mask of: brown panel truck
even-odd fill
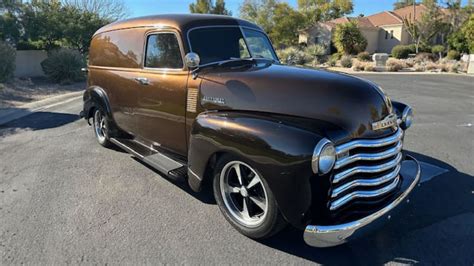
[[[277,234],[287,223],[304,231],[304,239],[310,246],[325,247],[338,245],[362,234],[388,219],[395,207],[404,201],[420,180],[420,165],[402,150],[405,130],[410,127],[413,117],[412,109],[404,104],[390,100],[377,85],[369,81],[339,73],[286,66],[281,64],[268,37],[259,26],[236,18],[213,15],[159,15],[116,22],[99,29],[92,39],[88,69],[88,87],[84,95],[83,117],[92,124],[98,142],[104,146],[117,145],[171,178],[186,179],[192,189],[199,192],[205,184],[211,185],[218,206],[227,220],[242,234],[257,240]]]

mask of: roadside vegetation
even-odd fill
[[[95,31],[104,25],[128,16],[128,12],[122,0],[63,0],[41,1],[21,1],[5,0],[0,2],[0,7],[3,11],[0,16],[0,72],[0,83],[11,79],[14,70],[15,50],[46,50],[50,56],[42,65],[49,78],[55,82],[67,83],[84,77],[80,70],[87,58],[91,38]],[[372,55],[366,52],[367,41],[362,34],[358,24],[352,21],[344,24],[338,24],[335,28],[330,42],[306,46],[299,43],[299,31],[316,24],[349,15],[354,11],[353,0],[298,0],[296,9],[281,0],[242,0],[237,16],[256,23],[267,32],[283,63],[312,67],[340,67],[351,68],[356,71],[372,71],[376,69],[371,59]],[[460,0],[420,0],[429,10],[418,20],[404,19],[403,23],[414,43],[408,45],[395,46],[389,55],[393,58],[386,70],[395,71],[439,71],[464,72],[468,64],[460,60],[465,54],[474,53],[474,8],[471,0],[463,7]],[[227,15],[233,15],[227,7],[225,0],[196,0],[188,6],[191,13],[203,13]],[[64,61],[59,62],[63,67],[52,71],[51,62],[59,59],[50,57],[67,50],[71,52],[66,53]],[[394,8],[399,8],[413,4],[413,1],[394,0]],[[442,42],[438,45],[432,46],[435,36],[441,36]],[[442,12],[441,5],[448,12]]]
[[[8,57],[4,57],[5,46],[12,47],[17,50],[46,50],[50,56],[43,64],[45,73],[53,82],[70,82],[84,75],[79,71],[84,65],[78,61],[84,62],[87,57],[91,38],[97,29],[116,20],[126,17],[128,13],[122,1],[114,0],[64,0],[42,1],[21,1],[5,0],[0,2],[0,6],[4,11],[0,16],[0,45],[2,52],[0,59],[0,82],[5,82],[12,74],[12,66],[3,62],[15,60],[13,52],[5,52]],[[53,57],[59,53],[63,53],[64,49],[70,51],[60,64],[62,68],[55,71],[51,70],[50,62],[59,59]]]

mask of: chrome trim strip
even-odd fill
[[[401,169],[401,165],[397,165],[397,167],[391,172],[378,178],[374,179],[360,179],[354,180],[334,189],[333,190],[331,194],[331,198],[336,198],[340,194],[349,189],[359,186],[377,186],[387,182],[397,177]]]
[[[357,166],[346,170],[342,172],[335,175],[332,182],[334,183],[338,183],[344,179],[358,173],[376,173],[381,172],[387,170],[396,166],[401,162],[402,158],[402,153],[399,153],[396,158],[390,161],[383,164],[372,166]]]
[[[392,135],[388,137],[384,138],[376,139],[361,139],[348,142],[347,143],[336,146],[336,153],[339,154],[344,153],[352,149],[360,147],[381,147],[389,145],[401,140],[403,136],[403,129],[402,131],[399,127],[396,132]]]
[[[398,175],[397,176],[393,182],[386,186],[382,188],[376,190],[368,191],[356,191],[346,195],[343,197],[339,199],[332,202],[330,206],[330,210],[332,211],[337,209],[342,206],[351,201],[358,198],[370,198],[380,196],[385,194],[393,190],[398,184],[400,179]]]
[[[419,182],[421,170],[420,166],[416,159],[411,156],[407,155],[407,159],[415,162],[417,166],[417,170],[412,182],[405,191],[403,191],[399,197],[380,210],[370,215],[355,221],[342,224],[325,226],[321,225],[309,225],[305,228],[304,239],[308,245],[316,247],[327,247],[336,246],[344,243],[353,238],[357,237],[358,233],[364,232],[364,228],[370,229],[369,225],[373,223],[386,214],[387,214],[401,203],[412,191]]]
[[[334,169],[338,169],[348,164],[361,160],[372,161],[384,159],[388,158],[395,155],[401,151],[403,145],[401,141],[400,140],[396,146],[379,153],[363,153],[357,154],[337,160]]]

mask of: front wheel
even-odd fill
[[[104,111],[100,108],[96,108],[94,112],[93,121],[94,132],[97,140],[99,144],[105,147],[110,147],[113,145],[110,141],[110,127],[106,116]]]
[[[286,223],[279,210],[273,195],[266,181],[253,167],[233,156],[227,155],[220,159],[217,165],[213,182],[214,194],[218,205],[225,218],[241,233],[251,238],[258,239],[262,239],[267,238],[277,233],[283,229]]]

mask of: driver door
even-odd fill
[[[170,30],[164,31],[154,31],[147,34],[146,39],[146,47],[143,71],[135,78],[140,85],[138,93],[137,114],[139,136],[154,145],[181,155],[187,155],[187,149],[186,132],[185,123],[186,89],[188,73],[184,66],[183,59],[183,52],[178,33]]]

